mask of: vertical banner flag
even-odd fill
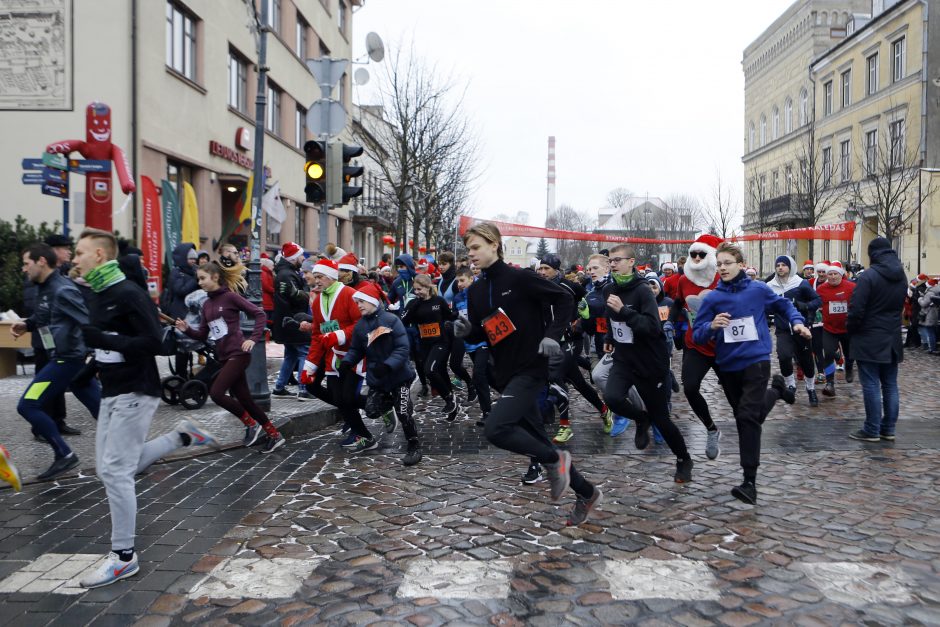
[[[249,178],[242,195],[237,203],[235,207],[235,213],[238,217],[238,222],[234,229],[234,233],[239,233],[244,225],[252,219],[251,206],[253,194],[253,174]]]
[[[280,233],[282,224],[286,219],[286,212],[279,191],[279,182],[275,182],[273,186],[265,193],[262,199],[262,208],[271,221],[268,230],[272,233]]]
[[[148,289],[151,297],[158,298],[162,290],[162,250],[163,238],[161,224],[161,212],[157,190],[153,181],[148,176],[142,176],[142,204],[141,247],[143,254],[143,263],[148,272]]]
[[[198,250],[200,246],[199,235],[199,219],[198,208],[194,189],[190,183],[184,181],[183,186],[182,217],[182,237],[181,242],[186,243],[193,243]]]
[[[172,253],[176,246],[181,243],[181,220],[178,197],[173,185],[167,180],[161,180],[162,196],[162,208],[164,239],[164,250],[169,266],[173,267]]]

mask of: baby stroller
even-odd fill
[[[174,355],[178,354],[186,357],[186,370],[182,372],[174,371],[174,359],[169,360],[172,375],[161,379],[161,397],[167,404],[180,405],[187,409],[193,410],[201,408],[208,398],[211,385],[223,366],[215,357],[214,351],[211,345],[191,338],[174,328],[168,328],[167,333],[168,343],[172,345],[172,350],[165,350],[166,354]],[[185,301],[188,311],[185,320],[192,327],[198,328],[202,324],[201,315],[202,306],[207,298],[205,290],[197,290],[186,297]],[[201,367],[194,360],[194,356],[203,356],[205,364]]]

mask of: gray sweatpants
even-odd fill
[[[137,508],[135,484],[135,475],[161,457],[173,451],[181,445],[180,435],[174,431],[145,442],[155,412],[160,402],[159,398],[135,393],[102,398],[98,419],[96,437],[96,460],[97,474],[105,487],[110,509],[112,528],[112,549],[119,550],[129,549],[134,546]]]

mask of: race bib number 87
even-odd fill
[[[737,343],[758,340],[757,330],[754,322],[753,315],[741,318],[733,319],[729,321],[729,326],[724,328],[724,343]]]

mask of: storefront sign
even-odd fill
[[[223,145],[216,141],[210,140],[209,145],[210,154],[226,159],[246,169],[253,170],[253,160],[237,151],[236,149]]]

